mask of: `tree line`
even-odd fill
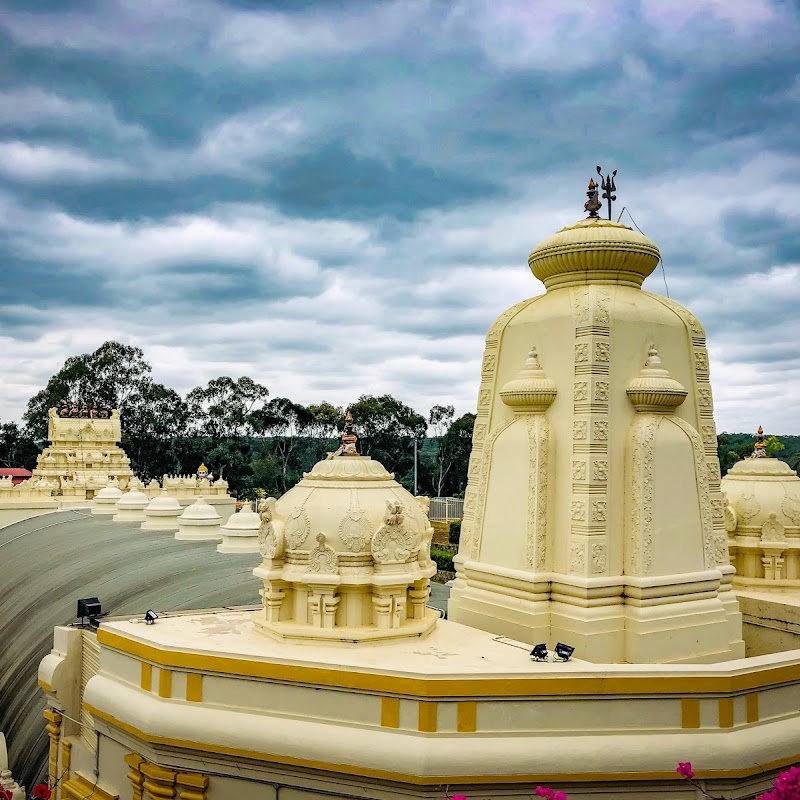
[[[289,489],[328,452],[337,449],[347,409],[324,401],[306,406],[284,397],[271,397],[267,387],[248,377],[221,376],[189,391],[185,397],[152,379],[152,369],[140,348],[109,341],[93,352],[70,357],[44,387],[29,400],[21,426],[14,422],[0,423],[0,466],[33,468],[47,438],[48,409],[66,400],[81,405],[106,404],[120,410],[123,435],[121,445],[131,460],[133,470],[144,482],[168,474],[193,474],[201,462],[229,483],[231,493],[241,498],[254,498],[261,490],[276,497]],[[413,489],[414,441],[418,448],[418,485],[420,494],[439,496],[462,496],[466,486],[474,413],[456,417],[452,405],[435,405],[427,417],[388,394],[379,396],[361,395],[350,404],[360,452],[381,461],[407,489]]]
[[[103,403],[120,410],[123,430],[122,444],[137,475],[145,481],[167,474],[192,474],[203,461],[216,476],[228,480],[231,492],[241,498],[254,498],[259,490],[278,496],[290,488],[328,452],[336,449],[347,409],[326,402],[304,405],[283,397],[271,398],[267,387],[247,377],[234,378],[221,376],[191,390],[185,397],[152,379],[152,369],[140,348],[109,341],[93,352],[70,357],[42,390],[29,399],[21,426],[14,422],[0,423],[0,466],[33,468],[46,442],[49,407],[58,407],[62,400],[90,406]],[[413,491],[414,441],[418,448],[418,492],[434,496],[464,496],[475,414],[456,416],[452,405],[434,405],[427,417],[390,395],[361,395],[349,407],[359,439],[359,451],[382,462],[406,488]],[[721,433],[718,437],[718,450],[723,476],[738,460],[751,454],[754,440],[751,434]],[[767,437],[768,453],[787,462],[794,470],[800,466],[800,436]]]

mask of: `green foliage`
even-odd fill
[[[772,435],[767,438],[764,442],[766,451],[769,456],[775,456],[775,454],[785,449],[783,444],[776,436]]]
[[[450,553],[434,546],[431,549],[431,559],[437,564],[437,568],[442,571],[454,572],[453,555]]]
[[[462,522],[461,520],[450,522],[448,538],[450,544],[454,545],[458,545],[460,541],[461,526]]]
[[[31,470],[35,465],[39,449],[31,436],[23,430],[14,422],[0,423],[0,467],[19,467]]]
[[[413,489],[414,439],[420,442],[425,439],[427,428],[427,420],[411,408],[389,395],[375,396],[363,395],[350,407],[359,441],[358,446],[361,453],[381,462],[388,471],[395,473],[395,478],[408,489]]]

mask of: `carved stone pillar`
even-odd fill
[[[176,782],[179,800],[206,800],[209,778],[203,774],[195,773],[179,773],[176,778]]]
[[[408,600],[410,601],[407,605],[409,618],[416,619],[424,619],[425,607],[430,594],[430,587],[427,585],[420,588],[416,588],[408,590]]]
[[[47,721],[46,730],[50,739],[48,771],[49,771],[49,781],[51,786],[55,785],[59,778],[58,771],[58,751],[61,732],[61,727],[63,719],[62,715],[56,711],[48,708],[42,714]]]
[[[143,791],[144,777],[141,771],[141,766],[146,762],[143,758],[134,753],[129,753],[124,758],[125,763],[129,768],[127,775],[132,787],[132,800],[142,800],[143,796]]]
[[[176,772],[145,761],[141,764],[140,769],[144,777],[143,787],[148,800],[173,800],[176,796],[176,790],[175,786]]]

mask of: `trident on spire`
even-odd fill
[[[601,187],[603,191],[602,197],[608,201],[608,219],[611,220],[611,202],[616,200],[615,191],[616,193],[615,177],[617,173],[616,169],[611,173],[604,177],[602,174],[601,165],[596,167],[598,175],[601,177]]]

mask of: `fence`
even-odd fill
[[[428,517],[431,521],[444,522],[459,520],[463,519],[463,513],[464,499],[451,497],[440,497],[436,498],[431,498]]]

